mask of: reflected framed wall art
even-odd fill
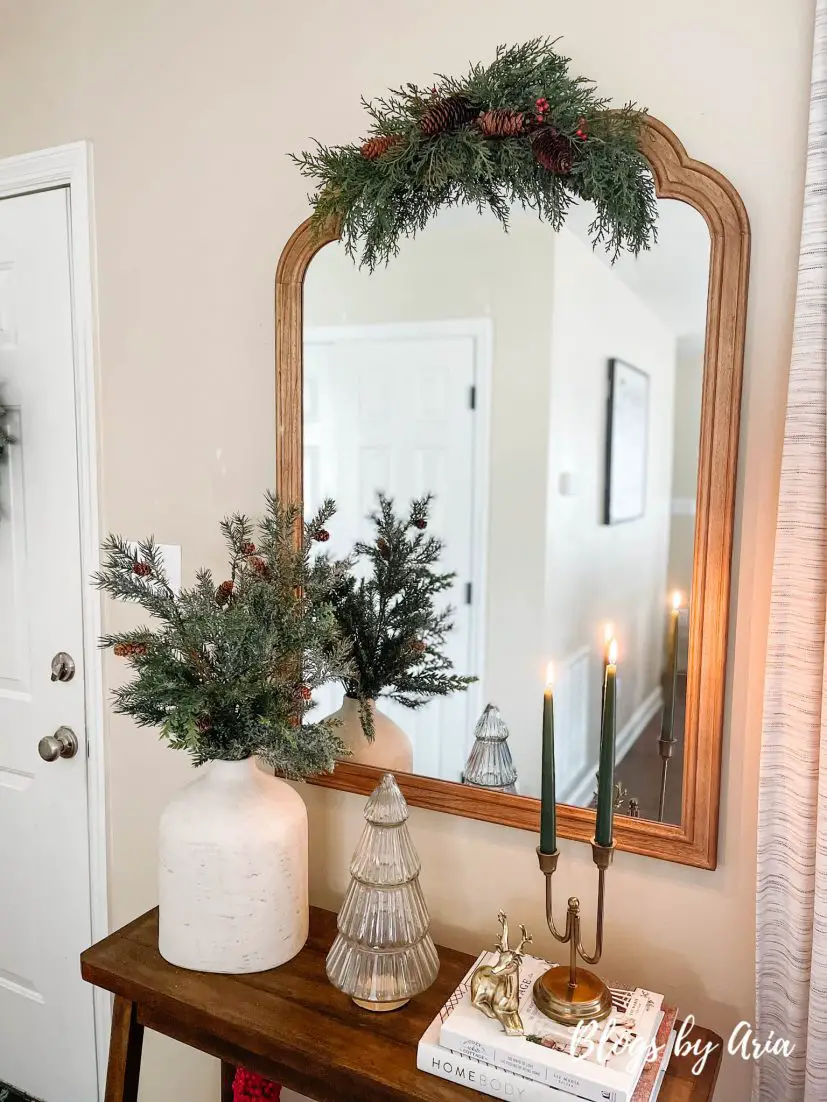
[[[604,500],[604,524],[611,525],[640,519],[645,514],[649,441],[649,377],[647,373],[621,360],[609,359],[608,374]]]

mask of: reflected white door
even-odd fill
[[[0,470],[0,979],[0,1079],[48,1102],[91,1102],[97,1095],[92,989],[80,980],[78,955],[91,941],[85,722],[78,483],[67,188],[0,200],[0,397],[13,411],[11,427],[15,440]],[[75,757],[47,763],[38,755],[38,741],[64,725],[74,730],[80,747]],[[77,663],[72,681],[51,680],[51,658],[63,650]]]
[[[306,512],[312,512],[327,495],[335,498],[338,508],[328,546],[334,554],[347,554],[357,539],[372,539],[374,531],[367,517],[375,509],[377,489],[393,497],[400,511],[416,497],[433,492],[429,529],[445,543],[444,568],[458,575],[447,600],[456,610],[454,630],[448,636],[446,649],[457,673],[480,675],[481,619],[477,614],[483,593],[474,591],[474,577],[480,577],[483,540],[474,538],[484,507],[480,468],[484,468],[485,445],[475,435],[481,431],[480,388],[487,337],[485,324],[459,322],[319,328],[306,331],[304,358],[304,479]],[[481,689],[471,691],[435,700],[415,712],[384,699],[379,704],[413,739],[415,772],[459,781],[469,746]],[[319,697],[320,714],[341,704],[341,692],[327,687]]]

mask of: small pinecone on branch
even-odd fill
[[[533,140],[532,147],[535,160],[548,171],[558,175],[568,175],[571,171],[573,162],[572,147],[568,139],[555,130],[550,128],[542,130]]]
[[[514,137],[524,133],[527,129],[524,112],[501,108],[487,110],[478,117],[477,124],[482,133],[487,137],[494,138]]]
[[[470,122],[476,117],[478,110],[464,95],[452,95],[443,100],[433,103],[426,111],[420,119],[420,130],[423,135],[428,137],[437,135],[444,132],[457,129]]]
[[[226,580],[221,583],[217,588],[216,593],[216,599],[217,603],[222,604],[226,603],[226,602],[234,591],[234,585],[232,581]]]
[[[361,154],[365,159],[372,160],[378,159],[403,140],[401,135],[393,134],[389,135],[379,135],[368,139],[361,145]]]

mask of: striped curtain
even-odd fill
[[[761,755],[758,840],[757,920],[757,1039],[767,1041],[771,1032],[796,1044],[792,1056],[766,1056],[756,1063],[753,1102],[827,1102],[827,667],[825,663],[825,629],[827,621],[827,0],[817,0],[804,211],[776,538]]]

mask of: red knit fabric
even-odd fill
[[[239,1067],[236,1072],[233,1084],[233,1102],[278,1102],[281,1096],[282,1086],[246,1069]]]

